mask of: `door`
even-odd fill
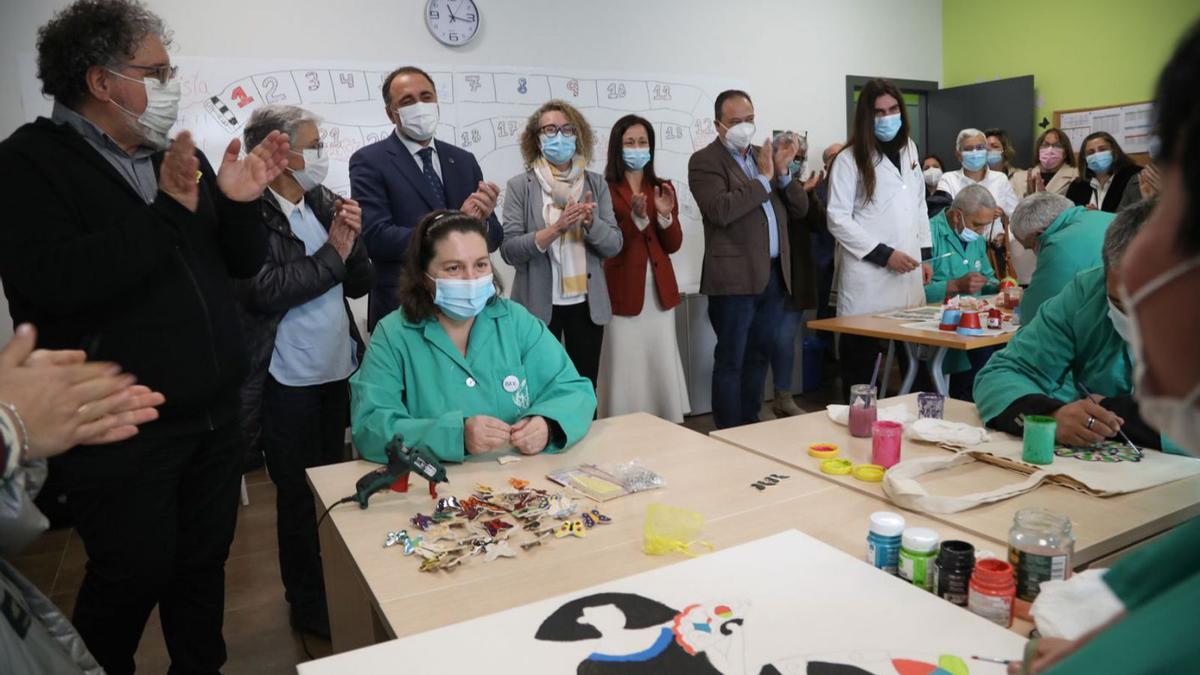
[[[964,128],[976,128],[985,131],[990,128],[1002,128],[1008,133],[1016,152],[1015,165],[1024,168],[1029,166],[1032,155],[1035,110],[1034,77],[1030,75],[975,84],[941,89],[927,93],[925,100],[926,133],[924,139],[925,151],[936,155],[942,160],[946,171],[961,168],[955,156],[957,134]]]

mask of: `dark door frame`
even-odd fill
[[[846,129],[846,137],[849,138],[852,127],[855,107],[854,94],[855,90],[861,87],[867,82],[875,77],[852,75],[846,75],[846,82],[847,122]],[[887,78],[906,94],[913,93],[925,96],[940,89],[938,82],[930,81]],[[919,154],[924,155],[926,151],[927,125],[926,115],[927,106],[922,106],[919,119],[914,120],[910,119],[910,123],[915,123],[918,128],[917,136],[919,137],[918,150]]]

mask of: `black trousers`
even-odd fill
[[[213,431],[165,438],[138,437],[110,446],[76,448],[55,465],[66,477],[68,502],[89,559],[72,620],[91,652],[110,675],[134,673],[134,655],[151,611],[157,603],[173,674],[216,674],[227,658],[222,633],[224,605],[224,566],[235,529],[244,444],[239,424],[231,423]]]
[[[846,334],[839,335],[839,357],[842,380],[842,402],[849,402],[849,390],[852,385],[870,383],[877,355],[882,354],[886,361],[887,341],[876,338]],[[932,381],[925,369],[920,368],[914,381],[913,391],[934,391]],[[902,369],[906,369],[908,362],[907,354],[902,345],[897,342],[895,354]],[[890,383],[889,389],[900,386],[894,377]],[[883,399],[891,394],[879,391],[876,396]],[[882,371],[876,383],[877,387],[881,385],[883,377]]]
[[[563,342],[566,352],[580,374],[590,380],[594,389],[597,381],[604,327],[593,323],[590,315],[589,302],[585,302],[574,305],[559,305],[553,307],[551,320],[548,327],[555,338]]]
[[[269,475],[276,487],[279,562],[286,598],[294,610],[300,613],[325,612],[325,594],[313,494],[306,483],[305,469],[343,461],[345,446],[345,431],[349,416],[349,389],[347,380],[318,385],[295,387],[283,385],[268,375],[263,391],[262,412],[262,443]]]

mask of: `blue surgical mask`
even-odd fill
[[[1127,343],[1131,342],[1131,334],[1130,321],[1129,317],[1116,306],[1110,298],[1108,301],[1108,316],[1117,334]]]
[[[962,164],[965,169],[973,171],[977,171],[984,168],[987,163],[987,150],[970,150],[962,152]]]
[[[895,138],[899,131],[902,125],[901,115],[898,113],[874,118],[874,133],[878,140],[885,142],[889,142]]]
[[[995,169],[999,169],[1004,160],[1004,156],[1003,151],[993,150],[989,150],[987,153],[987,163],[990,168]]]
[[[435,278],[427,274],[426,276],[435,282],[436,288],[434,302],[449,318],[462,321],[475,317],[481,312],[495,293],[495,288],[492,274],[472,279]]]
[[[576,153],[576,138],[565,136],[560,132],[552,136],[541,136],[540,143],[542,154],[551,164],[561,165],[570,161]]]
[[[960,239],[965,243],[969,243],[979,239],[980,235],[975,231],[969,227],[965,227],[959,234]]]
[[[1086,161],[1087,167],[1095,173],[1104,174],[1108,173],[1112,166],[1113,160],[1113,156],[1111,151],[1105,150],[1087,156]]]
[[[648,164],[651,158],[651,154],[649,148],[623,148],[623,161],[627,169],[634,171],[640,171]]]

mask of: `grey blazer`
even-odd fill
[[[544,322],[550,324],[552,309],[552,274],[549,253],[540,251],[535,242],[535,232],[546,227],[543,217],[543,193],[540,183],[531,169],[510,179],[506,187],[502,218],[504,238],[499,250],[503,259],[517,270],[510,296]],[[591,319],[596,325],[605,325],[612,319],[611,306],[602,261],[617,254],[622,250],[623,239],[615,217],[608,186],[603,176],[591,171],[585,171],[586,191],[590,191],[597,205],[591,228],[584,234],[587,253],[588,301]]]

